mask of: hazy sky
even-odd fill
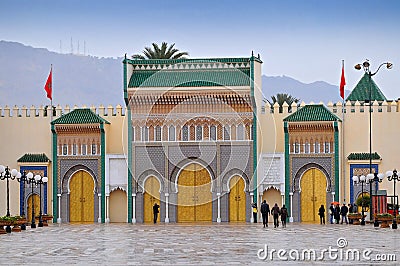
[[[189,52],[191,58],[208,57],[249,57],[253,49],[255,54],[260,54],[263,61],[263,73],[269,76],[286,75],[307,83],[320,80],[338,85],[340,81],[341,59],[345,60],[346,89],[352,90],[363,73],[354,69],[354,65],[368,58],[374,71],[382,62],[391,61],[394,65],[392,70],[381,69],[374,79],[386,96],[391,99],[397,99],[400,95],[397,89],[400,84],[400,0],[336,0],[332,1],[316,0],[235,1],[221,0],[207,0],[195,1],[185,0],[161,1],[157,0],[147,1],[121,0],[110,1],[56,0],[0,0],[0,39],[19,42],[35,47],[42,47],[60,53],[60,40],[62,44],[62,53],[71,52],[71,36],[75,54],[79,40],[81,54],[85,45],[90,55],[102,57],[121,57],[126,53],[130,55],[141,52],[144,46],[148,46],[153,42],[163,42],[175,43],[178,49]]]

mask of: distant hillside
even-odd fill
[[[118,59],[55,53],[41,48],[33,48],[19,43],[13,42],[0,41],[0,106],[24,105],[28,106],[41,104],[46,105],[50,103],[46,97],[44,86],[50,70],[50,65],[53,64],[53,104],[60,104],[64,107],[67,103],[71,106],[76,104],[80,106],[84,104],[89,105],[110,104],[114,105],[119,104],[123,105],[123,89],[122,58]]]
[[[123,73],[122,58],[101,58],[90,56],[54,53],[42,48],[35,48],[15,42],[0,41],[0,106],[15,106],[48,105],[49,101],[44,90],[44,85],[50,70],[50,65],[53,64],[53,104],[65,106],[67,104],[71,106],[75,105],[114,105],[119,104],[124,105],[123,94]],[[277,77],[262,76],[263,93],[267,99],[278,93],[288,93],[307,103],[311,101],[328,103],[329,101],[336,102],[340,100],[338,87],[322,81],[318,81],[310,84],[305,84],[287,76]]]

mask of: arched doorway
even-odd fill
[[[282,198],[280,190],[277,189],[273,187],[271,187],[269,188],[263,192],[262,200],[266,200],[270,207],[271,208],[277,203],[279,207],[283,207],[281,206],[282,202]]]
[[[70,179],[69,187],[70,193],[70,222],[94,222],[94,181],[91,175],[87,172],[82,170],[75,173]]]
[[[143,201],[144,209],[143,207],[144,217],[144,223],[153,223],[153,209],[154,203],[156,203],[160,206],[160,184],[159,182],[155,176],[151,176],[146,179],[146,180],[144,184],[144,190]],[[158,219],[156,220],[160,221],[159,217],[159,213],[158,215]]]
[[[362,213],[362,202],[363,202],[362,198],[364,197],[364,213],[365,213],[369,212],[370,198],[370,194],[368,192],[364,192],[363,194],[360,192],[355,202],[355,203],[357,206],[358,213]]]
[[[178,204],[177,209],[178,213],[177,218],[177,222],[197,222],[212,221],[212,206],[211,183],[211,179],[210,175],[206,169],[200,165],[193,163],[183,169],[179,175],[178,180]]]
[[[109,216],[110,218],[110,222],[115,223],[123,223],[127,222],[127,197],[126,192],[121,189],[116,189],[110,193],[109,204],[110,204],[109,208],[110,212]]]
[[[230,179],[229,186],[230,190],[229,197],[229,221],[232,222],[245,222],[246,218],[246,202],[245,187],[245,183],[243,179],[239,176],[234,176]]]
[[[313,168],[306,171],[302,177],[300,182],[301,192],[301,221],[315,223],[319,222],[318,209],[322,204],[326,207],[326,190],[327,184],[326,177],[321,170]]]
[[[40,199],[39,195],[35,194],[31,194],[33,195],[30,195],[27,201],[27,220],[30,224],[32,221],[32,196],[34,200],[34,214],[35,216],[39,216],[40,208]]]

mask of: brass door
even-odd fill
[[[244,222],[246,219],[246,196],[244,191],[245,187],[245,184],[243,179],[239,176],[235,176],[233,177],[232,177],[229,183],[230,190],[229,197],[229,221],[234,222]]]
[[[160,184],[156,177],[152,176],[151,176],[145,181],[144,188],[145,192],[143,202],[144,200],[144,222],[147,223],[152,223],[153,221],[153,207],[156,202],[159,206],[160,204]],[[161,221],[159,219],[159,213],[157,221]]]
[[[39,195],[35,194],[34,194],[30,196],[29,197],[27,203],[27,211],[26,216],[27,214],[27,220],[28,222],[32,222],[32,196],[34,200],[34,214],[35,216],[39,216],[40,208],[40,199]]]
[[[109,214],[110,222],[113,223],[126,223],[127,219],[127,196],[125,191],[118,189],[114,191],[113,190],[110,194],[109,201],[109,209],[110,213]]]
[[[319,222],[318,209],[322,204],[326,207],[326,178],[324,174],[319,170],[314,168],[305,172],[301,180],[301,221],[315,223]]]
[[[190,164],[183,170],[181,172],[178,178],[178,216],[177,218],[178,222],[185,222],[208,221],[212,220],[211,179],[207,170],[199,165],[195,164]]]
[[[90,174],[84,171],[79,171],[72,176],[70,182],[69,186],[70,192],[70,222],[94,222],[94,183],[93,179]]]

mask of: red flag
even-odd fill
[[[51,70],[47,80],[44,88],[47,93],[47,99],[48,97],[51,101],[52,99],[52,68]]]
[[[343,100],[344,98],[344,88],[346,84],[344,73],[344,62],[342,65],[342,71],[340,85],[340,95]]]

